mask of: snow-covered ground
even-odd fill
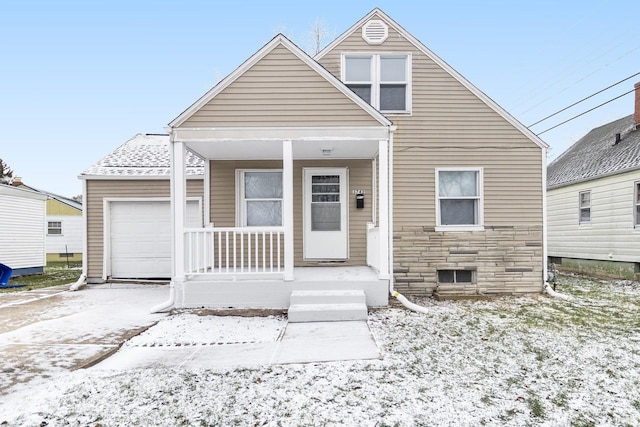
[[[572,301],[543,297],[505,298],[489,302],[454,302],[416,301],[430,308],[427,316],[396,307],[377,311],[369,316],[369,325],[384,357],[380,360],[207,369],[151,369],[124,371],[88,369],[57,376],[55,381],[33,384],[5,398],[0,416],[0,425],[19,426],[97,425],[104,426],[137,425],[151,426],[200,425],[347,425],[351,426],[414,425],[506,426],[543,425],[553,426],[640,425],[640,284],[625,282],[601,282],[562,276],[558,291],[574,296]],[[276,339],[284,325],[282,318],[203,317],[185,313],[168,317],[126,345],[196,345],[214,342],[241,342]]]

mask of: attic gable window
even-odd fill
[[[411,55],[407,54],[343,54],[342,79],[346,85],[365,101],[380,111],[390,113],[406,113],[410,111],[410,95]]]

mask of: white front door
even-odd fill
[[[304,168],[304,258],[308,260],[346,260],[348,256],[348,205],[347,201],[348,177],[347,168]]]

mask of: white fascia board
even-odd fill
[[[287,140],[377,140],[389,138],[389,132],[395,128],[391,126],[372,126],[354,127],[349,127],[225,127],[217,128],[213,127],[207,128],[203,127],[195,128],[179,128],[173,130],[173,140],[177,141],[194,142],[246,140],[248,141]]]
[[[20,188],[15,187],[8,185],[0,184],[0,194],[17,197],[33,199],[40,200],[48,200],[48,195],[36,191]]]
[[[466,88],[522,133],[533,142],[541,148],[549,149],[549,145],[540,138],[499,105],[483,92],[475,86],[417,39],[391,18],[378,8],[376,8],[359,21],[326,47],[313,58],[317,61],[320,61],[322,57],[332,50],[354,32],[358,30],[362,25],[375,16],[382,19],[415,46],[419,50],[432,60]]]
[[[392,122],[381,113],[363,100],[347,87],[339,80],[282,34],[278,34],[274,38],[240,66],[216,85],[182,113],[168,125],[169,129],[178,127],[188,119],[192,115],[236,80],[265,56],[278,46],[282,45],[299,58],[361,108],[367,112],[375,119],[383,125],[389,126]]]

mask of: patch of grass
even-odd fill
[[[545,414],[544,408],[540,400],[536,395],[533,396],[527,400],[527,404],[530,410],[532,415],[537,418],[542,418],[546,415]]]
[[[82,263],[69,263],[68,267],[66,262],[52,262],[47,264],[42,274],[15,277],[11,276],[8,285],[21,284],[27,285],[19,288],[0,289],[2,293],[23,291],[67,284],[75,282],[82,273]]]

